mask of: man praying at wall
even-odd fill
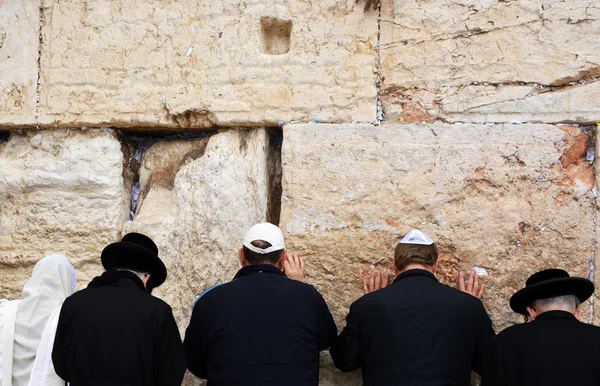
[[[98,386],[118,385],[141,386],[180,386],[185,372],[185,359],[181,338],[169,305],[150,295],[152,288],[160,286],[165,280],[167,271],[159,256],[155,243],[148,237],[137,233],[131,233],[124,236],[121,242],[111,244],[102,251],[101,260],[106,271],[100,276],[93,279],[87,288],[74,294],[64,302],[59,318],[52,356],[56,373],[73,386],[87,385]]]
[[[395,251],[395,268],[396,278],[390,286],[378,282],[373,286],[364,286],[367,294],[352,304],[346,320],[347,324],[331,348],[330,352],[336,366],[345,373],[362,368],[363,384],[369,386],[424,385],[431,386],[470,386],[471,370],[480,373],[489,342],[494,333],[490,319],[481,302],[477,297],[439,283],[434,275],[438,264],[438,250],[431,238],[418,230],[412,230],[398,244]],[[475,287],[473,274],[469,289],[480,296],[482,292]]]
[[[64,380],[60,379],[54,371],[50,356],[58,317],[63,301],[75,291],[76,281],[76,272],[65,255],[53,254],[43,258],[36,263],[31,276],[23,288],[23,296],[22,300],[4,301],[0,300],[0,386],[55,386],[64,385]]]
[[[532,321],[528,323],[512,326],[499,333],[492,341],[482,378],[482,386],[564,386],[568,385],[587,386],[600,385],[600,328],[579,321],[578,306],[589,298],[595,290],[592,282],[584,278],[572,277],[565,271],[560,269],[547,269],[534,274],[526,282],[526,286],[514,294],[510,300],[510,306],[515,312],[529,317]]]
[[[210,386],[232,385],[273,386],[317,386],[319,371],[319,351],[328,348],[336,336],[337,330],[332,317],[324,300],[314,287],[304,283],[303,259],[285,249],[283,234],[277,226],[269,223],[260,223],[250,228],[245,235],[239,257],[242,267],[231,282],[209,288],[195,303],[190,324],[187,329],[184,344],[189,370],[198,377],[207,379]]]

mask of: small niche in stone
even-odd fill
[[[281,55],[289,52],[292,26],[292,20],[283,20],[271,17],[263,17],[261,20],[261,36],[260,47],[261,53],[272,55]]]

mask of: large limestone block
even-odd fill
[[[362,7],[349,0],[298,0],[283,2],[251,0],[229,0],[217,3],[203,0],[185,0],[174,2],[100,0],[92,2],[45,0],[41,65],[43,74],[40,107],[40,121],[44,124],[74,125],[155,126],[198,128],[216,125],[241,125],[276,124],[281,121],[373,121],[375,117],[375,49],[378,28],[376,12],[364,13]]]
[[[40,0],[1,0],[0,5],[0,126],[23,125],[35,125],[36,103],[36,90],[38,74],[39,26],[39,16]]]
[[[340,327],[351,303],[361,295],[363,275],[373,266],[384,269],[392,267],[394,245],[411,228],[420,228],[437,241],[441,249],[438,277],[442,282],[455,284],[459,270],[470,271],[476,266],[482,269],[487,295],[484,302],[498,330],[522,320],[508,308],[508,300],[532,272],[549,267],[561,267],[576,275],[587,277],[594,240],[593,172],[585,157],[591,141],[588,132],[576,126],[526,125],[381,125],[348,125],[285,125],[282,154],[283,190],[281,225],[285,231],[287,245],[306,258],[308,278],[324,295]]]
[[[577,104],[569,105],[568,99],[585,92],[586,89],[562,92],[561,86],[574,82],[593,82],[599,75],[600,41],[596,38],[600,23],[600,0],[576,1],[533,1],[469,0],[457,2],[438,0],[415,1],[387,0],[382,3],[381,43],[382,88],[390,94],[383,94],[384,107],[393,120],[400,118],[405,121],[431,121],[440,116],[449,120],[482,121],[488,119],[498,122],[524,121],[558,122],[563,121],[588,122],[598,118],[600,110],[597,100],[588,100],[581,105],[581,97],[576,97]],[[558,103],[554,111],[537,111],[536,107],[550,99]],[[524,104],[509,101],[526,99]]]
[[[76,268],[80,288],[101,271],[100,252],[105,245],[118,239],[123,224],[128,216],[130,194],[123,177],[123,166],[124,158],[119,140],[110,132],[97,130],[53,130],[49,131],[30,131],[24,134],[13,133],[8,141],[0,144],[0,257],[0,297],[18,297],[24,283],[28,279],[34,264],[43,256],[54,253],[64,253]]]
[[[152,237],[158,245],[160,255],[168,269],[167,281],[155,293],[172,306],[182,334],[187,326],[195,297],[211,286],[231,280],[240,267],[237,255],[245,231],[255,223],[270,220],[270,201],[279,201],[276,179],[279,151],[273,148],[270,133],[265,129],[228,130],[207,138],[188,141],[180,140],[155,143],[144,153],[140,170],[140,199],[135,219],[126,227],[130,231],[139,231]]]

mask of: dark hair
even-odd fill
[[[433,266],[436,262],[438,258],[438,250],[436,244],[434,243],[430,245],[410,244],[399,243],[396,247],[394,258],[397,269],[401,271],[411,264],[418,264],[428,266]]]
[[[265,254],[261,254],[254,252],[247,248],[248,247],[243,246],[243,252],[245,260],[250,264],[274,264],[278,263],[282,256],[283,250],[280,250]],[[254,240],[251,244],[257,248],[266,249],[272,246],[271,244],[263,240]]]

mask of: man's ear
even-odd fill
[[[581,321],[582,313],[583,312],[579,309],[576,309],[574,313],[575,317],[579,320]]]
[[[393,270],[396,278],[397,277],[399,276],[401,272],[400,271],[396,265],[395,261],[392,262]]]
[[[243,249],[244,248],[240,248],[239,251],[239,256],[240,262],[242,267],[244,267],[248,264],[244,256]]]
[[[433,265],[432,268],[432,273],[435,274],[437,270],[439,261],[438,259]]]
[[[287,252],[285,249],[282,253],[281,257],[278,263],[277,264],[277,268],[278,268],[283,271],[284,269],[284,264],[288,257]]]
[[[147,284],[151,277],[151,275],[150,274],[146,274],[144,275],[142,280],[145,288],[147,288]]]
[[[538,315],[537,311],[532,307],[528,306],[527,308],[527,312],[529,313],[531,320],[535,320],[535,319]]]

